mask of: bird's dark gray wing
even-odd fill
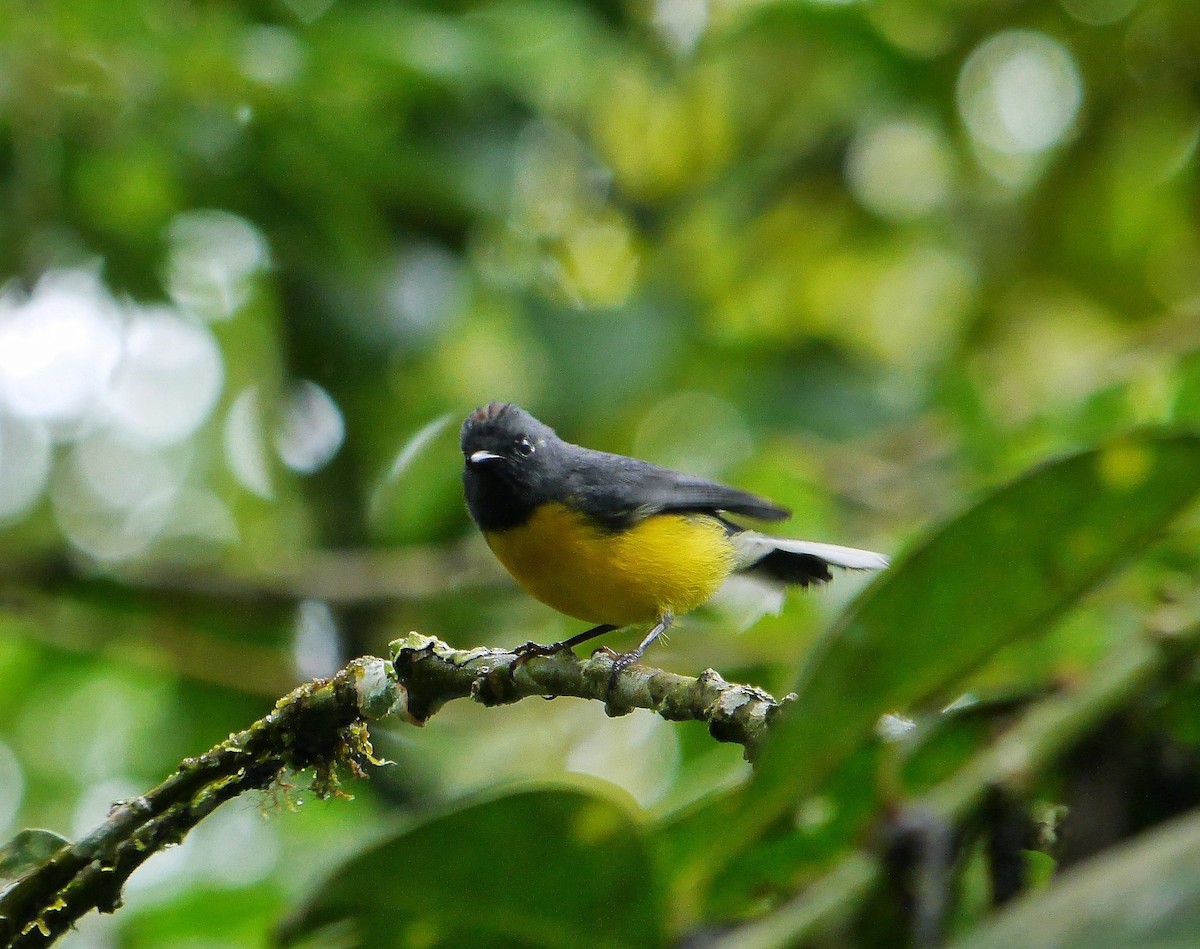
[[[718,483],[664,468],[636,459],[578,448],[578,452],[568,463],[571,500],[589,515],[614,526],[630,523],[654,514],[668,512],[733,513],[768,521],[783,520],[791,515],[788,510],[762,497]]]

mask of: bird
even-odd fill
[[[870,550],[766,535],[732,521],[730,515],[774,522],[790,517],[788,509],[751,493],[634,458],[586,448],[561,439],[553,429],[516,404],[496,401],[471,411],[460,428],[464,490],[468,511],[498,560],[525,591],[561,613],[594,626],[557,644],[520,646],[523,655],[548,655],[625,627],[643,625],[651,627],[635,650],[623,653],[612,652],[615,673],[640,660],[646,649],[682,615],[708,600],[733,575],[746,575],[774,588],[822,584],[832,579],[831,566],[852,570],[879,570],[888,566],[888,557]]]

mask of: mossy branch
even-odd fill
[[[392,712],[414,724],[422,724],[449,700],[470,697],[484,705],[508,704],[530,696],[572,696],[604,701],[610,714],[623,714],[635,708],[651,709],[669,720],[704,720],[715,738],[742,744],[751,758],[781,705],[757,688],[728,683],[710,669],[695,679],[637,665],[612,676],[612,659],[602,654],[582,660],[567,650],[522,661],[514,651],[482,648],[459,651],[432,637],[411,634],[393,644],[393,663],[369,656],[354,661],[330,679],[306,683],[279,701],[271,714],[197,758],[185,759],[174,774],[143,796],[117,803],[106,820],[83,838],[60,849],[0,893],[0,947],[47,947],[91,909],[112,913],[120,906],[122,889],[132,872],[153,854],[177,842],[221,804],[247,791],[267,789],[288,773],[314,768],[313,790],[322,798],[338,793],[338,771],[342,766],[361,776],[363,764],[375,763],[366,725]]]
[[[758,688],[728,682],[710,668],[695,678],[638,665],[632,666],[613,678],[613,658],[603,650],[584,660],[565,649],[553,654],[525,659],[512,650],[481,648],[460,651],[434,638],[414,633],[391,644],[396,677],[403,694],[399,707],[410,722],[421,725],[448,700],[469,697],[486,706],[508,704],[533,696],[551,697],[570,696],[604,702],[608,715],[621,715],[638,708],[653,711],[670,721],[704,721],[716,740],[741,744],[750,760],[754,755],[782,704]]]
[[[321,797],[336,793],[338,765],[361,771],[361,762],[373,760],[365,724],[389,711],[401,694],[384,660],[367,657],[354,661],[332,678],[304,684],[279,701],[269,715],[199,757],[183,760],[175,773],[145,795],[116,804],[106,821],[78,841],[62,848],[0,893],[0,946],[24,948],[49,945],[92,908],[111,913],[120,906],[122,888],[133,871],[154,853],[182,840],[190,830],[225,801],[250,790],[269,788],[282,773],[315,768],[314,789]]]

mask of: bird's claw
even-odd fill
[[[603,653],[612,659],[612,664],[606,690],[606,705],[611,707],[614,690],[618,679],[623,672],[638,662],[641,657],[641,652],[636,650],[629,652],[618,652],[608,647],[600,647],[593,655]]]

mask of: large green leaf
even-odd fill
[[[718,802],[677,826],[673,852],[682,857],[681,890],[705,883],[731,857],[802,800],[820,789],[831,773],[870,736],[881,713],[906,709],[946,691],[1006,642],[1046,629],[1085,592],[1156,535],[1200,491],[1200,437],[1147,431],[1127,436],[1101,447],[1042,465],[987,497],[928,536],[866,590],[814,648],[795,684],[796,699],[771,733],[752,781],[740,792]]]
[[[350,935],[351,944],[381,949],[388,947],[524,946],[537,947],[651,947],[661,944],[662,903],[642,829],[626,811],[609,800],[573,789],[531,789],[469,806],[404,832],[369,849],[343,865],[283,929],[281,940],[286,946],[324,931]],[[315,944],[327,944],[328,935],[318,936]]]
[[[1069,872],[1047,889],[1014,903],[994,921],[980,927],[955,944],[956,949],[1005,949],[1017,946],[1052,946],[1058,949],[1114,949],[1133,946],[1160,949],[1184,949],[1200,944],[1200,814],[1191,814],[1151,831]]]

